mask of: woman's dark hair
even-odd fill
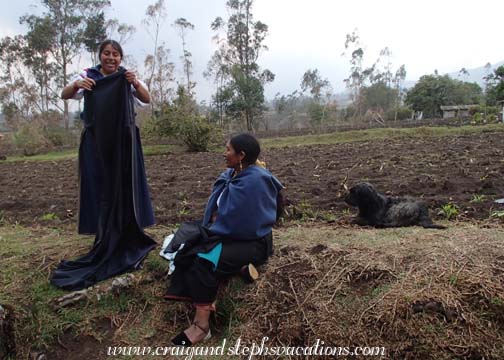
[[[260,147],[259,143],[255,137],[247,133],[243,133],[232,137],[229,142],[237,154],[242,151],[246,154],[243,160],[246,164],[250,165],[255,163],[260,153]]]
[[[101,54],[107,45],[111,45],[114,49],[118,51],[121,57],[122,60],[123,56],[123,51],[121,46],[117,41],[109,39],[107,39],[102,42],[99,47],[99,52],[98,56],[99,60],[101,58]]]

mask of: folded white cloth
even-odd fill
[[[174,234],[169,234],[171,235],[166,236],[163,243],[160,253],[160,256],[169,261],[169,266],[168,275],[170,275],[174,272],[175,268],[174,260],[177,254],[177,252],[183,248],[184,244],[181,245],[177,251],[173,252],[169,251],[168,249],[170,244],[174,237]]]

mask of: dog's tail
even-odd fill
[[[420,224],[423,228],[438,229],[446,229],[448,228],[442,225],[435,224],[431,222],[424,222]]]

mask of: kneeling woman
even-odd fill
[[[166,299],[192,301],[196,308],[196,312],[192,325],[171,340],[174,344],[189,346],[210,337],[209,320],[211,312],[215,310],[215,303],[219,280],[226,276],[237,273],[248,264],[259,265],[264,263],[272,253],[272,227],[280,214],[281,202],[280,190],[284,187],[271,173],[261,166],[257,160],[260,152],[260,146],[256,139],[248,134],[240,134],[230,139],[226,146],[225,159],[228,169],[221,174],[216,181],[205,210],[202,230],[206,234],[196,244],[182,249],[175,259],[176,268],[171,277],[170,285],[165,296]]]

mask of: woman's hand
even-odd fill
[[[135,89],[139,89],[137,88],[141,85],[140,84],[137,78],[135,71],[131,70],[127,70],[125,73],[125,76],[128,82],[133,85]]]
[[[68,99],[72,98],[79,89],[84,89],[90,91],[91,91],[94,85],[96,84],[94,80],[90,78],[86,77],[83,78],[75,81],[66,86],[62,91],[61,95],[62,99]]]
[[[97,85],[96,84],[94,80],[90,78],[86,77],[81,80],[76,80],[73,85],[75,90],[82,89],[80,88],[90,91],[92,91],[93,86]]]
[[[138,79],[135,71],[131,70],[127,70],[125,73],[125,76],[128,82],[134,87],[136,91],[133,93],[135,97],[137,97],[141,102],[146,103],[150,103],[150,94],[148,90],[149,89],[146,89]]]

